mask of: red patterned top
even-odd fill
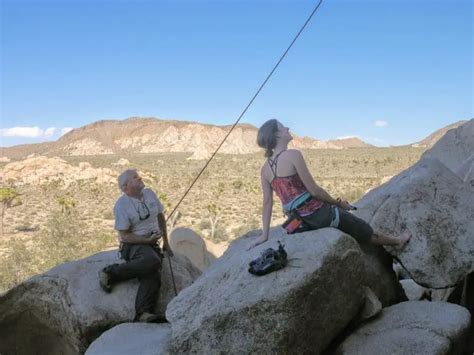
[[[276,177],[272,180],[271,185],[273,189],[276,193],[280,199],[283,205],[287,204],[303,193],[307,191],[307,190],[298,174],[287,177]],[[297,209],[299,215],[304,216],[310,215],[323,206],[323,201],[318,200],[314,198],[314,197],[301,207]]]

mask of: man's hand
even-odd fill
[[[152,233],[147,239],[147,244],[152,245],[156,245],[158,241],[161,236],[161,232],[152,232]]]
[[[174,256],[174,254],[171,249],[168,242],[166,241],[167,242],[163,242],[163,251],[167,253],[169,256],[170,257]]]

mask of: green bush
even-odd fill
[[[114,233],[88,227],[75,210],[71,210],[69,214],[65,214],[60,211],[56,211],[51,214],[44,227],[34,235],[33,242],[27,244],[21,238],[12,238],[5,245],[5,256],[0,259],[0,290],[3,291],[36,274],[42,273],[60,264],[85,257],[116,245]]]

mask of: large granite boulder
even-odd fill
[[[171,248],[174,252],[185,256],[201,271],[208,267],[216,258],[216,257],[207,250],[206,244],[201,236],[189,228],[180,227],[173,230],[169,237],[169,241]]]
[[[204,354],[227,353],[320,353],[358,312],[364,303],[365,270],[363,256],[356,241],[338,230],[329,228],[284,237],[281,228],[272,229],[269,241],[247,252],[246,248],[251,240],[246,236],[234,242],[222,257],[212,264],[194,284],[179,294],[168,306],[166,315],[172,326],[173,333],[171,351],[177,353],[195,353]],[[248,273],[248,263],[269,247],[277,248],[277,240],[282,240],[288,253],[289,265],[284,269],[259,277]]]
[[[137,355],[141,354],[146,355],[162,355],[169,354],[168,350],[171,337],[171,327],[168,323],[160,324],[138,323],[123,323],[112,328],[105,332],[97,339],[92,343],[85,353],[85,355]]]
[[[134,316],[134,304],[138,281],[132,280],[117,284],[111,294],[103,292],[98,283],[98,271],[108,264],[119,262],[116,251],[99,253],[84,259],[60,265],[43,274],[32,278],[22,283],[0,296],[0,354],[82,354],[89,344],[103,331],[117,324],[131,321]],[[188,259],[182,256],[174,256],[171,260],[176,286],[179,291],[190,285],[200,275],[200,271],[191,264]],[[156,308],[157,312],[163,314],[168,303],[175,296],[169,270],[168,258],[163,259],[162,284]]]
[[[337,349],[335,354],[355,355],[368,354],[412,355],[425,354],[460,354],[464,346],[471,316],[468,310],[458,305],[442,302],[408,301],[383,309],[379,317],[371,319],[356,330],[347,338],[342,343]]]
[[[398,280],[397,275],[393,268],[393,257],[381,246],[370,244],[361,244],[360,246],[364,255],[364,259],[366,275],[366,284],[371,289],[381,302],[383,308],[407,300],[404,290]]]
[[[428,299],[432,299],[431,296],[431,290],[417,284],[414,280],[410,279],[405,279],[400,281],[401,284],[404,289],[406,295],[409,301],[414,301]]]
[[[374,226],[374,230],[390,235],[397,235],[407,230],[413,235],[410,243],[400,251],[388,248],[398,258],[414,280],[420,285],[431,288],[445,288],[461,282],[474,268],[474,203],[474,193],[471,187],[438,160],[433,158],[425,158],[395,177],[385,184],[371,191],[357,203],[359,209],[354,213]]]
[[[463,164],[457,168],[455,172],[463,181],[467,182],[472,186],[470,187],[474,187],[474,152],[469,158],[465,160]]]
[[[462,125],[454,129],[449,130],[432,148],[424,153],[421,159],[428,158],[436,158],[442,162],[446,166],[454,172],[465,176],[460,176],[464,179],[472,168],[474,147],[474,119],[471,119]]]

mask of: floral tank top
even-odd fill
[[[278,158],[282,151],[275,158],[274,160],[268,159],[268,163],[273,173],[274,177],[271,183],[273,189],[281,201],[283,205],[289,204],[303,193],[307,192],[307,190],[298,174],[286,177],[277,177],[277,164]],[[305,216],[310,215],[323,206],[323,202],[313,197],[310,200],[297,209],[299,216]]]

